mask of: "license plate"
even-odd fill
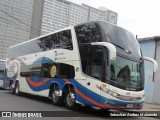
[[[133,104],[127,104],[127,108],[133,108]]]

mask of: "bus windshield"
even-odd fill
[[[105,22],[101,22],[101,26],[103,30],[103,32],[105,35],[104,42],[107,41],[105,42],[109,42],[113,44],[118,48],[116,49],[123,48],[123,50],[130,51],[131,54],[138,57],[141,57],[140,48],[138,43],[134,36],[129,32],[125,30],[122,28],[115,26],[111,24],[109,24]]]
[[[108,68],[110,73],[108,77],[107,75],[107,78],[106,78],[109,83],[114,86],[118,87],[122,89],[134,91],[138,91],[143,89],[144,85],[144,63],[142,62],[138,62],[130,60],[127,59],[119,56],[118,57],[117,55],[116,60],[112,60],[111,59],[110,64]]]

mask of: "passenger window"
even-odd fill
[[[33,64],[31,70],[31,77],[40,77],[41,76],[41,72],[42,66],[41,64]]]
[[[104,54],[104,49],[103,47],[95,46],[89,46],[85,49],[86,53],[84,55],[83,53],[82,60],[82,70],[85,74],[95,78],[99,80],[102,80],[103,74],[104,68],[105,70]]]
[[[102,41],[101,34],[99,27],[97,23],[94,23],[90,24],[86,24],[78,26],[75,27],[76,34],[77,36],[78,44],[80,45],[82,43],[89,43],[96,42],[100,42]]]
[[[75,72],[73,71],[75,71],[73,66],[67,64],[59,63],[61,64],[57,64],[57,71],[58,69],[57,73],[57,77],[60,78],[71,78],[71,79],[75,77]]]
[[[45,77],[50,78],[52,76],[50,75],[51,67],[55,64],[53,63],[44,63],[43,66],[42,70],[41,77]]]
[[[54,49],[58,49],[59,48],[64,49],[73,50],[72,40],[71,31],[72,30],[64,30],[66,31],[62,31],[48,36],[46,36],[37,40],[37,42],[39,46],[42,50],[43,51]]]
[[[41,77],[45,77],[58,78],[69,78],[67,79],[71,78],[70,79],[75,77],[74,67],[70,65],[62,63],[45,63],[44,65],[43,63],[43,68],[42,70]]]
[[[20,71],[20,76],[23,77],[29,77],[31,72],[30,70],[30,66],[29,65],[21,64]]]

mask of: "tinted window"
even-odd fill
[[[21,77],[30,77],[28,76],[34,77],[38,77],[53,78],[74,78],[75,76],[74,67],[70,65],[62,63],[43,63],[42,65],[38,64],[30,65],[32,66],[27,65],[23,65],[22,63],[21,68],[21,74],[20,72]]]
[[[42,77],[46,77],[61,78],[74,78],[75,76],[74,67],[70,65],[62,63],[45,63],[44,65],[43,63],[42,76]]]
[[[54,63],[44,63],[43,66],[41,77],[47,77],[48,78],[52,76],[50,73],[51,73],[50,70],[51,72],[51,67],[55,65]]]
[[[7,57],[11,58],[19,56],[23,56],[24,55],[36,53],[48,50],[55,49],[55,48],[57,49],[61,49],[59,48],[64,49],[73,50],[72,39],[71,34],[71,30],[68,30],[64,31],[57,33],[47,36],[44,37],[39,39],[30,41],[23,44],[9,49]]]
[[[71,35],[71,31],[69,30],[65,31],[64,31],[50,35],[37,40],[37,42],[39,46],[43,51],[60,48],[66,49],[73,50],[72,41]]]
[[[61,63],[62,64],[57,64],[57,68],[58,70],[56,76],[59,78],[74,78],[75,76],[74,67],[70,65]]]
[[[102,76],[103,69],[104,67],[103,49],[104,48],[95,46],[92,46],[88,47],[83,47],[85,51],[83,51],[84,55],[83,53],[82,60],[82,69],[84,73],[88,75],[97,79],[101,80]]]
[[[31,75],[29,76],[34,77],[40,77],[41,75],[42,65],[40,64],[33,64],[32,67],[31,71]]]
[[[78,26],[75,27],[75,31],[76,31],[77,38],[79,45],[82,43],[87,43],[98,42],[102,41],[101,34],[99,27],[97,23],[92,23],[90,24],[85,24]]]
[[[127,31],[122,28],[116,26],[105,22],[100,22],[101,26],[102,26],[101,28],[103,29],[103,33],[105,34],[104,42],[108,42],[112,43],[116,46],[119,45],[117,46],[121,46],[116,48],[118,49],[117,51],[119,52],[121,50],[123,49],[120,49],[120,47],[124,49],[127,50],[131,51],[131,54],[137,56],[141,56],[140,51],[139,43],[138,42],[133,35],[132,33],[131,35],[131,33]]]
[[[20,71],[21,69],[20,76],[23,77],[29,77],[30,75],[31,70],[31,66],[23,64],[22,62],[21,64],[21,66]]]

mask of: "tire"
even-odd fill
[[[59,86],[55,85],[52,91],[51,96],[51,100],[53,105],[62,105],[63,103],[62,98],[63,97],[59,96],[60,92],[58,87]]]
[[[101,111],[104,112],[108,112],[110,109],[101,108]]]
[[[19,82],[16,82],[15,88],[14,91],[15,95],[18,95],[16,96],[20,95],[19,86]]]
[[[69,92],[69,89],[66,93],[65,100],[65,104],[68,109],[73,109],[71,110],[76,109],[77,109],[76,96],[74,91],[72,87]]]
[[[9,90],[11,94],[14,94],[14,90],[15,92],[13,85],[12,87],[13,82],[11,81],[9,85]]]

